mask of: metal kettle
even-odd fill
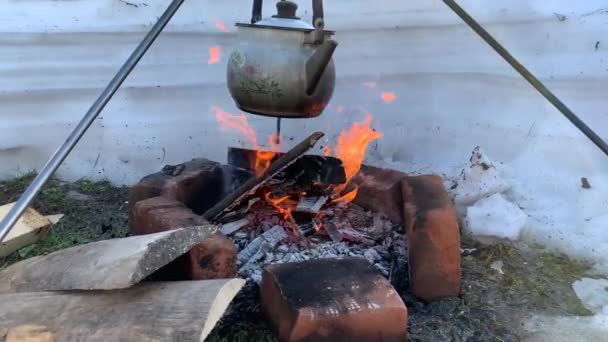
[[[322,0],[313,0],[313,26],[296,16],[297,4],[291,1],[282,0],[277,3],[277,15],[262,20],[262,0],[254,0],[251,24],[236,23],[239,42],[229,59],[227,69],[227,82],[230,93],[238,108],[248,113],[281,118],[312,118],[321,114],[333,95],[335,83],[335,68],[332,57],[338,43],[330,38],[335,32],[324,30],[323,7]]]

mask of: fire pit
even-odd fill
[[[401,172],[362,165],[368,142],[383,136],[371,128],[371,116],[342,133],[335,148],[325,146],[323,155],[300,155],[271,177],[264,176],[269,166],[286,160],[275,144],[271,150],[260,150],[252,137],[253,149],[229,148],[227,165],[203,159],[196,159],[176,166],[167,166],[160,172],[147,176],[131,189],[129,197],[131,234],[145,234],[199,224],[212,220],[221,224],[221,232],[209,238],[155,274],[158,279],[208,279],[240,276],[253,286],[261,285],[266,289],[261,304],[282,339],[291,341],[313,336],[319,341],[319,329],[328,331],[322,334],[327,340],[335,340],[336,336],[347,338],[350,334],[341,330],[345,320],[334,320],[331,327],[320,328],[314,319],[305,324],[317,327],[309,331],[298,326],[303,322],[300,314],[317,304],[326,308],[324,315],[350,316],[362,305],[358,304],[347,310],[338,310],[349,300],[357,302],[366,298],[351,298],[353,292],[341,300],[338,295],[332,305],[311,302],[314,294],[298,292],[320,291],[311,287],[294,286],[292,274],[310,274],[300,282],[328,282],[332,284],[356,281],[357,286],[369,286],[373,295],[396,293],[390,283],[396,281],[397,269],[409,268],[409,287],[415,295],[426,301],[432,301],[448,296],[458,296],[460,291],[460,241],[456,215],[440,178],[436,176],[409,176]],[[390,300],[364,304],[372,308],[370,319],[378,324],[359,334],[372,334],[376,331],[392,331],[384,340],[405,336],[406,321],[398,330],[380,326],[389,321],[395,310],[404,312],[403,321],[407,316],[405,306],[397,296]],[[360,264],[354,258],[368,264],[371,271],[354,270],[335,274],[333,279],[327,279],[332,273],[315,272],[308,263],[324,260],[337,267],[346,267],[342,263]],[[219,122],[255,137],[245,119],[216,110]],[[310,298],[305,307],[293,303],[291,298],[278,298],[279,293],[291,293],[292,298]],[[255,185],[241,196],[230,196],[236,191],[246,183]],[[288,323],[272,314],[286,311],[294,313]],[[227,198],[235,199],[218,211],[214,208]],[[274,276],[277,265],[282,265],[279,279]],[[385,285],[373,285],[375,279],[385,279]],[[268,288],[282,288],[273,296]]]

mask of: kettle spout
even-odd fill
[[[336,41],[330,40],[325,40],[318,48],[315,52],[309,59],[306,64],[306,73],[307,88],[306,90],[308,96],[314,93],[326,68],[329,63],[338,44]]]

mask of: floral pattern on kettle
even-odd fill
[[[259,73],[259,65],[252,64],[248,64],[245,56],[238,51],[235,51],[231,56],[229,62],[232,66],[240,71],[236,73],[240,90],[244,92],[268,95],[272,98],[275,99],[281,98],[283,95],[282,91],[274,77],[265,73]]]

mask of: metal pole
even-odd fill
[[[553,105],[571,122],[583,133],[608,156],[608,144],[580,119],[562,102],[539,80],[528,70],[521,64],[498,42],[462,8],[453,0],[443,0],[445,4],[449,7],[502,57],[522,76],[548,100]]]
[[[152,44],[182,4],[184,0],[173,0],[172,2],[133,52],[119,70],[68,137],[64,143],[60,146],[43,167],[40,172],[3,219],[0,223],[0,241],[2,241],[43,186],[62,163],[112,97]]]

